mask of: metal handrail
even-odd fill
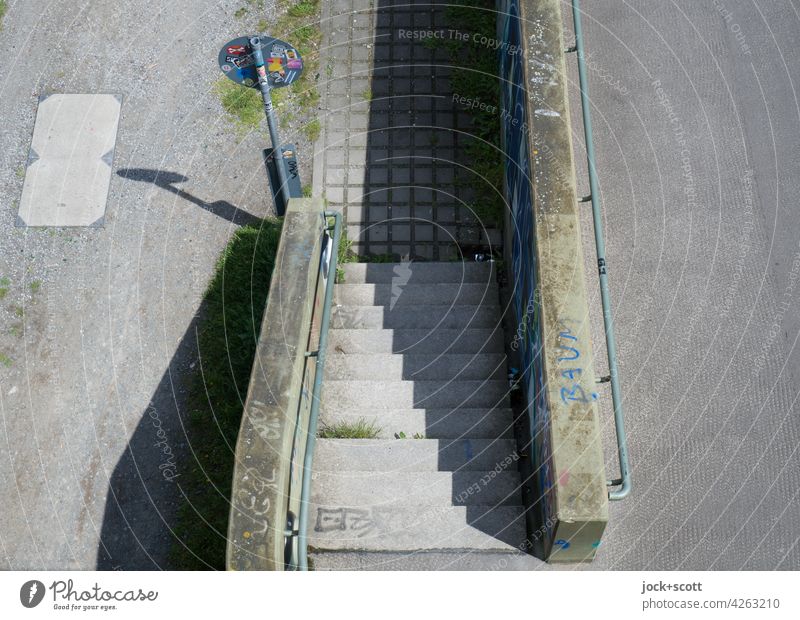
[[[601,298],[607,350],[620,471],[620,478],[607,481],[608,487],[619,487],[609,491],[609,500],[621,500],[628,496],[631,490],[631,479],[629,467],[627,443],[618,373],[612,311],[607,274],[607,267],[600,201],[596,172],[591,116],[585,61],[579,0],[572,0],[572,8],[575,36],[575,46],[565,51],[577,52],[582,114],[586,147],[590,188],[590,196],[581,201],[591,201]]]
[[[338,260],[338,250],[342,225],[342,213],[334,211],[324,211],[325,219],[334,218],[333,227],[328,226],[327,231],[333,230],[328,276],[323,302],[318,349],[315,355],[315,374],[311,398],[312,398],[307,433],[307,440],[303,464],[297,538],[298,543],[296,568],[302,571],[308,571],[307,535],[312,466],[317,432],[322,385],[334,286]]]

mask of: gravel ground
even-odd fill
[[[0,228],[0,275],[9,281],[0,304],[0,416],[0,501],[3,505],[3,527],[0,531],[0,567],[9,569],[164,568],[181,471],[190,458],[182,441],[181,372],[195,363],[193,340],[196,315],[219,253],[238,225],[273,212],[259,150],[269,143],[264,130],[241,136],[226,118],[212,87],[220,75],[216,62],[218,48],[231,38],[250,33],[260,18],[271,19],[274,1],[257,13],[247,2],[218,1],[44,2],[11,2],[0,37]],[[23,229],[14,226],[39,93],[121,93],[124,102],[104,229]],[[310,183],[311,146],[300,141],[301,170]],[[166,476],[156,467],[171,456],[175,462],[174,475]],[[251,7],[245,17],[233,18],[241,6]]]

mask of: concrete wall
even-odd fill
[[[517,328],[511,343],[522,372],[522,383],[529,409],[539,542],[550,562],[569,562],[593,559],[608,518],[608,500],[597,408],[579,223],[567,97],[562,20],[559,0],[499,0],[498,39],[506,44],[500,48],[504,134],[503,148],[507,155],[505,183],[508,206],[505,228],[507,261]]]
[[[252,372],[240,430],[237,441],[228,534],[226,565],[231,570],[280,570],[284,569],[285,533],[288,512],[297,513],[311,391],[315,367],[314,358],[305,358],[306,350],[315,349],[324,281],[319,268],[322,260],[324,203],[321,199],[291,199],[287,209]]]

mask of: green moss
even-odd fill
[[[501,124],[499,111],[501,106],[496,54],[487,52],[486,47],[476,42],[484,38],[491,40],[496,37],[496,15],[494,2],[490,0],[456,0],[455,4],[447,7],[447,13],[453,28],[471,35],[448,47],[454,69],[451,76],[451,86],[454,93],[486,104],[483,109],[476,108],[468,110],[472,117],[472,138],[466,143],[464,150],[473,170],[480,173],[484,178],[473,175],[469,183],[475,194],[475,203],[470,205],[478,217],[487,225],[502,226],[504,203],[502,196],[504,164],[500,149]]]
[[[203,318],[197,336],[200,362],[188,380],[189,394],[189,416],[187,431],[194,459],[180,485],[186,499],[179,509],[174,532],[178,540],[174,542],[170,557],[172,568],[179,569],[224,568],[227,525],[234,458],[231,446],[235,446],[280,235],[280,220],[265,220],[260,228],[244,227],[236,232],[220,259],[204,300]]]

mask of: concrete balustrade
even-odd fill
[[[532,444],[532,471],[536,517],[530,525],[534,542],[551,562],[573,562],[593,559],[608,519],[608,498],[599,424],[585,279],[572,146],[561,10],[559,0],[515,0],[501,3],[499,38],[510,45],[501,52],[503,99],[504,149],[508,156],[506,176],[507,195],[510,203],[506,221],[506,256],[518,329],[511,337],[529,407]]]
[[[324,201],[320,199],[291,199],[287,209],[253,367],[236,450],[228,534],[226,565],[230,570],[283,570],[284,566],[287,514],[298,514],[302,462],[315,366],[313,357],[305,357],[309,348],[313,350],[318,339],[317,323],[320,316],[324,281],[319,269],[323,247]]]

